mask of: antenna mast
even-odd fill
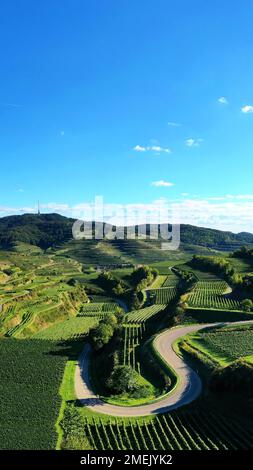
[[[40,202],[38,200],[38,215],[40,215]]]

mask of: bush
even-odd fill
[[[126,289],[126,287],[123,281],[116,278],[115,277],[110,271],[106,271],[101,273],[98,277],[97,281],[98,285],[102,287],[105,291],[111,292],[115,295],[123,295]]]
[[[148,386],[142,385],[135,390],[131,393],[131,397],[134,398],[145,398],[149,396],[150,394],[150,388]]]
[[[244,311],[249,312],[253,310],[253,304],[252,300],[248,299],[244,299],[241,303],[241,306]]]
[[[132,284],[137,287],[139,285],[138,284],[142,283],[142,286],[146,287],[148,285],[156,278],[158,274],[158,270],[145,265],[143,265],[133,270],[133,271],[130,277]]]

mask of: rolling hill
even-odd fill
[[[74,219],[65,217],[55,213],[50,214],[32,214],[16,215],[0,218],[0,248],[9,249],[19,242],[37,246],[44,249],[64,243],[72,238],[72,227]],[[253,234],[245,232],[235,234],[231,232],[182,224],[181,227],[181,237],[182,247],[193,245],[203,246],[209,248],[227,251],[232,250],[239,246],[253,244]],[[158,241],[147,240],[155,246]],[[149,225],[147,228],[147,238],[149,238]],[[142,243],[142,240],[136,240],[137,243]],[[113,244],[113,239],[111,242],[107,241],[108,244]]]

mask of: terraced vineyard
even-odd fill
[[[176,287],[178,285],[179,281],[180,280],[176,277],[171,276],[167,276],[167,277],[162,285],[162,287]]]
[[[74,317],[60,323],[58,323],[34,335],[34,338],[39,339],[59,341],[64,340],[75,339],[81,337],[85,335],[89,332],[90,328],[94,327],[99,322],[97,317],[91,318],[93,317]]]
[[[228,284],[224,281],[198,281],[189,295],[188,299],[188,303],[190,307],[210,308],[218,309],[237,310],[241,310],[240,302],[232,298],[231,295],[223,295],[229,288]]]
[[[138,365],[136,361],[135,350],[140,344],[143,334],[145,330],[145,324],[141,323],[140,324],[134,325],[126,325],[125,327],[124,336],[123,365],[128,365],[132,366],[135,370],[138,370]]]
[[[161,305],[155,304],[157,305],[152,305],[139,310],[133,311],[131,312],[126,315],[126,322],[129,323],[144,323],[166,308],[166,305],[159,304]]]
[[[210,292],[213,294],[221,294],[225,293],[225,291],[229,289],[229,288],[228,284],[224,281],[198,281],[195,286],[194,285],[193,291],[197,291],[202,290],[200,291]]]
[[[106,422],[100,418],[88,419],[86,418],[83,424],[83,429],[90,449],[105,450],[224,450],[247,449],[252,448],[253,442],[253,437],[249,427],[239,425],[235,420],[226,417],[218,413],[210,412],[201,409],[193,412],[175,411],[169,414],[165,414],[157,417],[149,421],[145,420],[127,421],[120,419],[111,419]]]
[[[149,290],[150,298],[155,304],[167,304],[169,303],[176,298],[177,292],[177,288],[175,287],[163,287],[159,289],[151,289]]]
[[[241,310],[240,302],[229,297],[226,297],[222,295],[214,294],[202,290],[200,291],[195,291],[189,295],[188,301],[189,307],[211,308],[225,310]]]
[[[52,302],[51,304],[47,305],[37,304],[36,307],[36,313],[35,313],[33,308],[30,312],[25,312],[22,316],[21,322],[6,331],[5,335],[8,337],[19,335],[34,319],[35,316],[39,314],[47,312],[51,310],[57,310],[57,308],[62,304],[59,302]]]
[[[198,343],[203,349],[203,347],[212,353],[216,356],[225,357],[227,360],[232,361],[242,357],[253,355],[253,326],[249,324],[249,325],[233,327],[227,327],[220,329],[207,330],[206,332],[199,332],[194,340],[194,344],[198,347]]]
[[[78,317],[80,317],[89,316],[87,317],[93,316],[97,317],[102,318],[108,313],[113,313],[118,308],[118,304],[110,302],[104,302],[106,303],[100,302],[93,302],[91,303],[83,304],[81,308],[78,313]]]
[[[152,288],[159,288],[163,285],[166,280],[167,276],[165,275],[158,275],[155,280],[152,284]]]
[[[99,269],[94,268],[96,263],[131,261],[136,267],[150,247],[149,242],[138,244],[134,240],[131,246],[124,242],[109,246],[103,242],[88,243],[83,253],[83,243],[68,242],[62,247],[40,255],[5,254],[13,259],[8,267],[12,274],[2,276],[0,295],[0,336],[13,336],[20,339],[3,338],[0,342],[3,352],[2,357],[6,364],[2,380],[11,398],[6,397],[2,390],[2,409],[5,425],[0,433],[4,446],[18,446],[54,448],[56,443],[56,419],[63,419],[60,410],[61,400],[64,408],[62,448],[109,450],[172,450],[245,449],[252,448],[253,439],[248,416],[245,424],[243,416],[236,416],[236,410],[224,407],[224,413],[214,410],[204,395],[194,403],[173,412],[157,415],[157,403],[153,404],[155,411],[147,417],[118,418],[96,414],[93,409],[82,407],[77,400],[73,385],[77,359],[83,347],[90,329],[98,325],[99,320],[118,310],[119,305],[113,297],[116,291],[109,287],[102,287],[97,280]],[[143,399],[150,402],[168,390],[169,377],[160,370],[157,357],[150,354],[148,340],[163,329],[169,327],[168,317],[173,311],[168,305],[179,298],[179,293],[183,293],[184,283],[169,269],[177,260],[164,261],[164,256],[156,246],[148,255],[151,261],[158,260],[160,264],[159,274],[149,289],[145,302],[150,306],[125,314],[119,328],[111,329],[115,333],[100,351],[96,349],[90,358],[97,380],[107,384],[94,392],[117,403],[138,406]],[[189,339],[214,357],[232,361],[240,357],[253,357],[253,327],[226,328],[206,331]],[[203,274],[188,297],[189,306],[194,307],[205,317],[209,309],[223,309],[232,318],[230,310],[240,310],[240,303],[234,299],[228,291],[228,285],[216,276]],[[115,364],[131,366],[138,374],[139,383],[143,388],[143,396],[139,397],[126,393],[114,395],[115,389],[110,396],[103,393],[109,393],[108,379],[112,357],[116,359]],[[132,299],[134,284],[131,280],[132,268],[118,268],[114,274],[124,281],[125,302]],[[74,256],[83,260],[91,256],[93,266],[82,266],[79,261],[63,257],[65,248],[67,256]],[[28,377],[25,393],[19,394],[23,377]],[[26,412],[30,422],[36,424],[36,430],[31,429],[22,409]],[[24,354],[21,368],[19,356],[24,342]],[[44,385],[53,382],[53,389],[48,391]],[[8,369],[16,380],[9,382]],[[65,411],[71,408],[74,414],[70,417]],[[109,331],[102,322],[101,331]],[[103,250],[107,250],[105,258],[102,258]],[[46,381],[37,381],[43,375]],[[181,254],[176,255],[180,264]],[[62,437],[59,430],[58,444]],[[236,316],[244,312],[232,313]],[[13,425],[9,425],[13,417]]]

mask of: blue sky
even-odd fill
[[[68,215],[75,206],[85,201],[92,201],[96,195],[103,195],[106,202],[150,205],[153,201],[168,200],[181,205],[182,221],[236,231],[253,229],[253,193],[252,189],[253,151],[253,41],[252,31],[253,5],[252,0],[229,0],[206,2],[199,0],[101,0],[94,2],[83,0],[46,0],[42,2],[10,0],[1,6],[0,27],[1,74],[0,79],[0,148],[1,164],[0,215],[33,211],[38,198],[44,211],[57,211]]]

